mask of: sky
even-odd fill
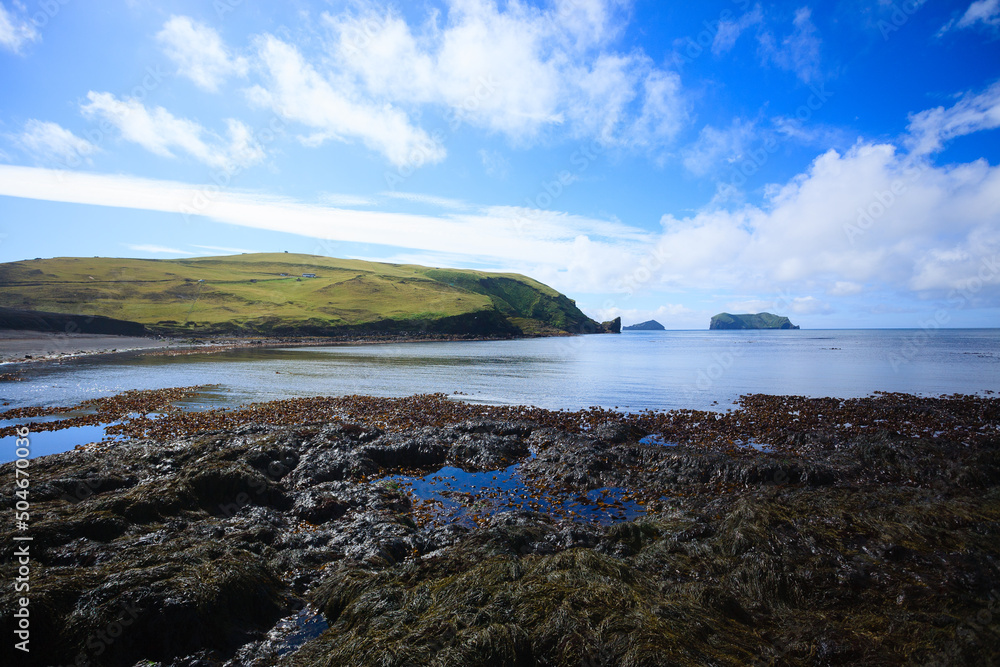
[[[688,2],[605,0],[382,2],[211,0],[0,0],[0,261],[59,256],[170,258],[275,251],[523,273],[559,289],[595,319],[657,320],[669,329],[705,329],[714,313],[770,311],[806,328],[1000,327],[1000,0],[851,0],[757,4],[747,0]]]

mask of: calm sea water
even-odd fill
[[[140,356],[83,359],[27,367],[24,381],[0,383],[0,400],[6,407],[72,405],[88,398],[111,395],[127,390],[212,384],[213,389],[185,406],[193,409],[303,396],[358,394],[399,396],[439,391],[465,401],[499,404],[527,404],[554,409],[576,409],[599,406],[628,410],[685,408],[725,410],[743,393],[760,393],[847,397],[865,396],[879,390],[933,395],[1000,391],[1000,329],[956,330],[929,332],[914,330],[701,331],[627,332],[622,334],[491,342],[418,343],[245,350],[217,354],[170,357]],[[80,443],[101,439],[101,427],[34,434],[33,455],[62,451]],[[11,459],[4,446],[0,461]]]
[[[459,400],[499,404],[527,404],[548,408],[616,407],[627,410],[689,408],[724,409],[743,393],[762,393],[847,397],[863,396],[878,390],[927,394],[974,393],[1000,390],[1000,329],[953,329],[928,332],[917,330],[707,331],[627,332],[622,334],[507,341],[420,343],[242,350],[216,354],[169,357],[143,356],[80,359],[42,366],[28,366],[24,381],[0,383],[0,401],[15,407],[34,405],[66,405],[127,390],[210,384],[216,387],[190,407],[225,405],[302,396],[360,394],[399,396],[430,392],[453,394]]]
[[[212,389],[186,404],[189,410],[301,396],[357,394],[397,396],[440,391],[458,400],[482,403],[534,405],[553,409],[598,406],[628,410],[687,408],[725,410],[742,394],[757,393],[850,397],[870,395],[873,391],[897,391],[930,395],[1000,391],[1000,329],[953,329],[934,332],[895,330],[626,332],[619,336],[608,335],[487,342],[411,343],[327,347],[243,350],[210,355],[95,357],[26,367],[24,381],[0,383],[0,401],[5,407],[74,405],[86,399],[132,390],[212,384]],[[102,426],[32,434],[32,457],[60,451],[103,438]],[[13,459],[13,438],[4,438],[0,462]]]

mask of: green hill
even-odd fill
[[[766,312],[755,314],[741,314],[735,315],[727,313],[721,313],[712,317],[710,324],[710,329],[732,330],[737,329],[798,329],[799,327],[792,324],[787,317],[774,315]]]
[[[106,258],[61,258],[29,260],[0,264],[0,306],[35,311],[105,317],[141,323],[150,331],[169,334],[332,335],[355,332],[442,333],[486,335],[548,334],[610,330],[586,317],[569,298],[523,275],[381,263],[284,253],[267,253],[201,258],[161,260]]]

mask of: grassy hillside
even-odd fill
[[[238,333],[322,335],[352,331],[418,331],[487,334],[550,333],[580,330],[594,325],[567,297],[526,276],[379,263],[286,253],[267,253],[203,258],[160,260],[105,258],[64,258],[40,259],[0,264],[0,306],[60,313],[103,316],[143,323],[151,330],[167,333]]]

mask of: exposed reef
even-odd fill
[[[925,398],[890,393],[850,400],[752,395],[726,413],[683,411],[625,414],[598,408],[577,412],[465,404],[437,395],[393,399],[355,396],[288,400],[233,409],[184,412],[170,405],[199,388],[127,393],[81,405],[69,425],[100,422],[118,439],[30,461],[30,526],[21,532],[9,521],[0,527],[0,541],[30,535],[31,664],[189,667],[216,665],[714,665],[997,664],[1000,649],[1000,399],[980,396]],[[5,585],[0,604],[8,639],[19,594]],[[58,417],[62,408],[21,408],[0,418]],[[9,638],[0,650],[2,664],[21,664]],[[0,577],[14,582],[18,565],[11,557],[0,563]],[[3,507],[15,507],[14,485],[0,486]],[[39,421],[30,431],[63,427],[59,421]],[[14,464],[4,464],[0,476],[14,480]]]

